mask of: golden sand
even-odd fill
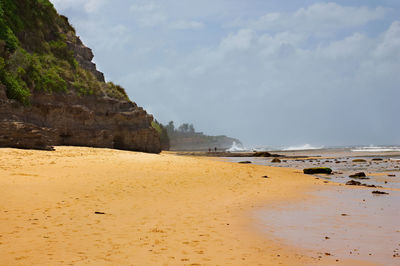
[[[0,265],[204,265],[307,265],[311,264],[326,265],[351,265],[355,261],[336,261],[331,257],[313,258],[302,249],[287,246],[261,232],[254,226],[257,222],[250,213],[263,206],[269,206],[273,208],[283,202],[303,200],[308,196],[305,192],[331,185],[302,174],[297,170],[224,162],[203,158],[181,157],[170,154],[148,154],[114,150],[72,147],[57,147],[56,152],[0,149]]]

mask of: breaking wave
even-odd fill
[[[319,146],[319,147],[312,146],[309,144],[303,144],[305,145],[295,146],[291,146],[281,149],[285,151],[289,151],[306,150],[312,150],[325,148],[323,146]]]
[[[242,145],[235,142],[235,141],[231,144],[233,145],[228,149],[226,150],[229,152],[239,152],[246,151]]]
[[[400,147],[398,146],[370,146],[366,147],[358,147],[354,149],[351,150],[354,152],[400,152]]]

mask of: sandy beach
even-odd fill
[[[251,213],[258,209],[303,201],[313,196],[307,192],[340,185],[301,174],[299,170],[219,161],[213,159],[178,156],[168,153],[158,155],[114,150],[73,147],[57,147],[55,152],[8,149],[0,149],[0,265],[227,265],[371,265],[367,262],[337,259],[331,256],[312,256],[301,248],[286,245],[265,233],[260,232]]]

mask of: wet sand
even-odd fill
[[[271,158],[225,158],[236,163],[247,159],[254,164],[287,168],[294,168],[301,172],[304,168],[315,167],[328,167],[334,170],[331,175],[322,174],[309,176],[328,183],[335,182],[339,186],[327,186],[311,192],[312,198],[300,202],[270,206],[262,208],[254,213],[257,218],[259,230],[264,232],[267,237],[292,245],[310,249],[308,254],[318,257],[328,255],[340,260],[345,258],[364,259],[382,265],[400,265],[400,169],[399,152],[353,152],[348,149],[327,149],[321,150],[281,152],[292,158],[280,157],[281,163],[274,163]],[[351,180],[359,181],[363,184],[376,187],[349,186],[344,184]],[[348,177],[358,172],[365,172],[366,176],[361,179]],[[376,190],[386,193],[382,195],[371,193]]]
[[[168,154],[157,155],[114,150],[71,147],[57,147],[55,152],[0,149],[0,265],[230,265],[356,265],[370,265],[364,258],[337,260],[331,256],[316,257],[305,248],[290,245],[260,233],[254,211],[271,206],[301,202],[314,197],[310,192],[335,185],[301,174],[298,170],[232,163],[201,158],[181,157]]]
[[[292,204],[285,204],[278,207],[262,209],[253,214],[260,220],[259,228],[267,234],[273,235],[276,239],[292,245],[305,247],[309,249],[309,254],[318,257],[327,254],[335,258],[342,259],[346,258],[363,259],[383,265],[391,266],[400,265],[400,204],[400,191],[389,191],[388,195],[373,195],[370,189],[357,189],[346,187],[331,187],[312,193],[315,198]]]

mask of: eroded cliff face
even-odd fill
[[[96,69],[96,64],[92,62],[94,55],[91,49],[85,46],[82,42],[79,37],[73,34],[71,33],[73,32],[68,32],[67,35],[67,41],[66,41],[68,48],[72,50],[74,54],[75,58],[81,67],[89,71],[94,74],[94,75],[99,81],[104,82],[105,82],[104,74]]]
[[[83,97],[71,94],[34,94],[31,99],[31,105],[26,107],[13,100],[9,100],[6,95],[4,86],[0,86],[0,147],[7,147],[41,149],[49,150],[56,145],[65,145],[99,147],[111,148],[158,153],[160,149],[160,143],[158,133],[150,126],[153,117],[133,102],[114,99],[109,97],[87,96]]]

